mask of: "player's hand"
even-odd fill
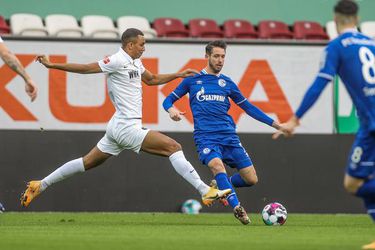
[[[31,98],[31,102],[32,102],[36,99],[37,95],[38,89],[34,82],[32,81],[34,80],[29,79],[25,81],[25,91],[30,98]]]
[[[299,119],[295,116],[291,117],[286,123],[280,124],[279,127],[278,131],[272,135],[273,140],[274,139],[277,139],[282,135],[286,136],[284,137],[289,137],[293,136],[295,128],[298,126],[299,126]]]
[[[45,67],[50,68],[52,65],[52,63],[51,63],[46,55],[37,55],[36,59],[34,60],[44,65]]]
[[[181,112],[176,109],[177,108],[172,107],[168,110],[170,118],[175,121],[180,121],[181,119],[181,115],[183,115],[187,112]]]
[[[178,73],[178,77],[185,78],[191,76],[195,76],[193,75],[199,74],[199,71],[198,71],[194,69],[187,69],[183,71]]]

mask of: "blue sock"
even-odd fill
[[[374,222],[375,222],[375,198],[364,198],[365,207],[367,208],[367,213],[370,215]]]
[[[220,190],[226,189],[230,189],[233,191],[227,196],[227,200],[231,207],[235,207],[240,204],[239,203],[237,196],[233,188],[228,179],[228,177],[226,173],[220,173],[215,176],[215,179]]]
[[[236,173],[232,175],[229,179],[229,180],[233,186],[234,187],[249,187],[254,185],[250,184],[247,184],[242,178],[239,173]]]
[[[365,206],[367,210],[367,213],[370,215],[374,222],[375,222],[375,179],[371,179],[366,181],[365,181],[363,185],[357,190],[356,196],[363,198]]]
[[[375,199],[375,179],[372,179],[365,181],[363,185],[357,190],[356,196],[358,196],[364,198],[371,198]]]

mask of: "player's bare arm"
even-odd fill
[[[185,78],[200,73],[196,70],[192,69],[187,69],[181,72],[170,74],[152,74],[150,71],[146,70],[145,71],[142,75],[142,81],[146,83],[148,85],[159,85],[164,84],[173,80],[177,78]]]
[[[56,69],[70,72],[84,74],[101,73],[102,71],[98,63],[96,62],[87,64],[67,63],[56,63],[50,62],[47,56],[45,55],[37,55],[36,60],[48,68]]]
[[[10,51],[8,49],[4,44],[0,43],[0,56],[2,59],[9,67],[23,78],[25,82],[25,89],[26,93],[30,96],[32,102],[36,99],[37,95],[37,89],[36,85],[26,71],[16,56]]]

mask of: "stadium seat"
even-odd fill
[[[174,18],[158,18],[154,20],[153,26],[156,31],[157,31],[157,35],[160,37],[189,37],[189,33],[188,31],[181,20]]]
[[[245,20],[235,19],[231,19],[233,20],[226,20],[223,25],[224,32],[224,36],[227,38],[234,38],[249,39],[253,39],[258,37],[258,35],[253,26],[249,21]]]
[[[117,24],[119,32],[121,35],[126,29],[131,28],[136,28],[140,30],[144,33],[145,38],[149,39],[157,36],[157,34],[155,30],[151,28],[149,21],[146,18],[138,16],[122,16],[117,19]]]
[[[279,21],[265,20],[264,21],[260,21],[258,26],[259,34],[259,38],[266,39],[292,39],[293,37],[293,33],[289,30],[288,25],[283,22]]]
[[[3,17],[1,15],[0,18],[0,34],[9,34],[10,32],[10,28]]]
[[[330,21],[326,23],[326,31],[328,35],[330,40],[331,40],[335,39],[338,35],[337,28],[336,30],[336,25],[334,21]]]
[[[64,37],[82,37],[83,33],[82,34],[82,30],[78,25],[78,23],[74,16],[68,15],[54,14],[52,15],[48,15],[45,19],[46,27],[48,31],[51,36]]]
[[[190,35],[191,37],[210,38],[221,38],[223,37],[223,33],[220,29],[215,20],[209,19],[191,19],[189,22]]]
[[[325,33],[323,28],[320,24],[316,22],[304,21],[296,21],[293,26],[294,34],[295,39],[317,40],[328,40],[329,38],[327,34]]]
[[[375,21],[365,21],[367,22],[362,22],[360,26],[361,32],[366,35],[370,37],[375,38]]]
[[[81,22],[83,33],[84,35],[88,37],[99,38],[118,38],[118,31],[115,27],[113,22],[111,18],[107,16],[93,15],[82,16]]]
[[[17,13],[19,14],[13,14],[10,18],[10,24],[12,32],[15,35],[30,36],[47,36],[48,34],[47,30],[46,29],[43,24],[41,17],[38,16],[33,14]]]

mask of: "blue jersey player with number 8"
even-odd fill
[[[194,139],[201,162],[209,167],[215,178],[213,185],[217,185],[219,188],[232,189],[232,193],[227,196],[227,200],[229,204],[233,209],[235,217],[243,224],[248,224],[250,221],[243,206],[241,206],[235,191],[233,187],[247,187],[256,184],[258,179],[254,167],[248,154],[241,144],[240,140],[235,131],[236,127],[232,118],[228,113],[230,106],[229,97],[249,115],[258,120],[283,132],[283,128],[276,122],[250,103],[241,93],[236,84],[228,77],[220,73],[223,66],[226,52],[226,43],[223,41],[212,41],[206,47],[206,51],[207,67],[200,72],[200,74],[187,78],[164,100],[163,106],[173,120],[179,121],[182,113],[173,107],[173,103],[188,93],[190,104],[194,119]],[[225,169],[224,164],[237,169],[238,173],[228,177]]]
[[[326,85],[333,80],[335,75],[339,76],[343,82],[357,110],[360,126],[349,156],[344,183],[345,189],[350,193],[363,199],[368,213],[375,222],[375,180],[374,176],[375,164],[375,41],[357,31],[356,26],[358,22],[357,11],[358,13],[358,6],[354,1],[348,0],[340,0],[336,5],[334,9],[335,15],[335,20],[339,36],[330,42],[326,48],[322,57],[321,68],[313,84],[306,93],[300,106],[294,115],[285,125],[289,132],[293,132],[294,128],[299,125],[299,120],[305,113],[315,102]],[[365,249],[375,249],[375,242],[363,247]],[[277,138],[278,134],[273,135]]]

